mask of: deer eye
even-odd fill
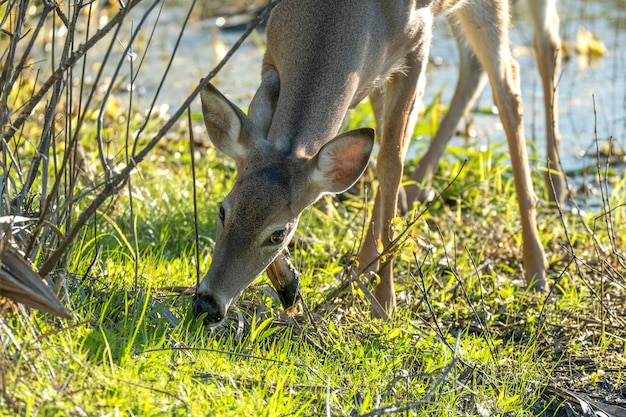
[[[224,207],[220,204],[219,209],[219,218],[221,223],[223,224],[225,220],[225,211]]]
[[[268,239],[267,243],[271,245],[275,245],[279,244],[283,242],[286,235],[286,229],[280,229],[273,232]]]

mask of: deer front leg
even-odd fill
[[[375,201],[374,206],[366,232],[364,236],[359,255],[358,262],[359,273],[367,271],[378,271],[378,246],[376,241],[380,235],[380,222],[377,220],[380,219],[380,192],[375,193]],[[384,111],[384,95],[382,89],[376,89],[371,93],[369,97],[376,122],[376,132],[378,137],[381,137],[382,131]],[[375,219],[378,221],[371,221]]]
[[[389,249],[394,237],[391,222],[397,214],[397,203],[402,177],[404,159],[417,116],[416,100],[422,95],[424,87],[424,71],[430,38],[429,34],[422,38],[423,42],[418,49],[407,56],[406,62],[407,70],[402,74],[396,74],[385,84],[383,118],[381,133],[381,145],[377,161],[377,170],[379,181],[379,186],[372,219],[366,240],[367,246],[363,247],[359,262],[362,268],[366,267],[376,255],[376,243],[379,239],[385,249]],[[390,316],[394,313],[396,303],[393,275],[393,253],[388,253],[379,270],[380,281],[373,294]],[[372,315],[377,316],[373,309]]]

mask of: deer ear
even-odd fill
[[[238,163],[246,159],[253,146],[250,129],[251,122],[245,114],[225,97],[210,83],[200,93],[202,104],[203,119],[211,141],[220,151],[232,158]]]
[[[320,194],[329,193],[340,193],[350,188],[364,172],[369,160],[373,147],[375,132],[370,128],[363,128],[341,134],[324,145],[312,161],[313,167],[309,175],[310,183],[320,190]]]
[[[263,71],[261,85],[257,90],[250,104],[248,114],[255,126],[265,138],[267,138],[278,99],[280,87],[280,81],[278,73],[274,67],[268,66]]]

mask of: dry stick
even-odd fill
[[[137,291],[139,283],[139,245],[137,233],[137,224],[134,203],[134,197],[131,178],[130,175],[127,181],[129,204],[130,227],[132,240],[132,252],[134,268],[133,290]],[[131,158],[129,151],[129,143],[131,134],[130,130],[131,120],[131,114],[133,106],[134,84],[132,81],[129,86],[128,99],[128,116],[126,120],[125,145],[124,144],[125,156],[125,163],[128,164]],[[134,43],[134,37],[132,37],[124,54],[130,53],[129,66],[130,74],[133,74],[134,68],[133,51],[132,47]],[[143,15],[143,18],[134,32],[138,33],[145,19],[149,15],[150,11]],[[106,99],[106,97],[100,110],[103,112]],[[103,113],[100,113],[98,120],[99,124]],[[112,86],[114,81],[114,77],[109,85]],[[98,128],[98,137],[102,133]],[[139,138],[136,138],[133,142],[136,144]]]
[[[10,77],[10,73],[13,68],[17,46],[22,36],[22,31],[24,23],[25,23],[27,7],[25,2],[21,2],[18,8],[18,16],[15,17],[15,29],[11,37],[11,41],[6,52],[6,59],[3,64],[3,68],[0,74],[0,96],[4,102],[0,104],[0,126],[4,126],[9,122],[10,114],[7,103],[9,93],[11,89],[11,85],[9,81]],[[11,14],[7,7],[7,15]]]
[[[12,34],[5,26],[7,21],[9,17],[13,17],[10,11],[12,8],[12,4],[9,4],[3,8],[4,12],[4,14],[0,20],[0,34],[8,36],[12,36]],[[9,1],[7,0],[0,0],[0,6],[2,6]]]
[[[20,206],[25,196],[29,193],[39,171],[39,165],[44,164],[41,168],[41,190],[45,197],[40,205],[38,222],[31,233],[31,238],[25,251],[26,256],[30,258],[32,253],[39,252],[35,247],[45,241],[50,230],[44,225],[51,219],[47,219],[48,211],[57,204],[53,203],[57,196],[63,174],[67,165],[69,153],[65,152],[60,170],[57,163],[56,154],[56,136],[54,132],[55,122],[55,114],[62,97],[62,92],[66,86],[60,77],[54,85],[51,98],[46,107],[43,128],[39,145],[29,169],[27,180],[18,196]],[[55,164],[54,171],[54,181],[47,196],[50,150],[51,146]],[[71,42],[71,36],[67,36],[61,54],[61,63],[65,60],[70,52]],[[53,29],[52,45],[56,42],[56,20],[53,15],[52,21]],[[55,68],[55,47],[51,51],[51,67]],[[55,214],[59,217],[56,221],[50,221],[56,224],[63,223],[59,219],[63,208],[59,208]],[[74,25],[79,15],[74,14]],[[43,232],[39,236],[39,231],[43,228]]]
[[[59,2],[55,1],[45,0],[43,2],[45,6],[54,9],[57,15],[67,29],[69,29],[71,25],[69,20],[65,14],[61,10]],[[82,2],[78,4],[79,7],[83,7]],[[70,3],[69,5],[68,3],[68,10],[71,6]],[[94,0],[91,0],[90,3],[93,1]]]
[[[553,285],[550,286],[548,292],[545,296],[542,303],[539,316],[539,322],[543,315],[546,307],[555,289],[565,275],[565,273],[573,262],[574,258],[572,258],[556,279]],[[573,246],[569,234],[560,202],[555,197],[555,207],[557,208],[559,215],[559,220],[563,229],[569,250],[574,253]],[[556,196],[553,180],[551,175],[547,176],[549,182],[550,188]],[[579,216],[583,222],[581,223],[586,224],[582,218],[581,211],[577,210]],[[570,202],[578,208],[575,201],[572,197]],[[567,178],[566,180],[565,179],[567,185]]]
[[[602,305],[603,310],[605,311],[614,318],[618,318],[610,310],[609,306],[605,302],[602,297],[598,294],[591,284],[585,279],[580,269],[580,264],[594,273],[598,275],[602,275],[602,270],[598,269],[577,255],[571,246],[570,247],[563,245],[562,246],[565,251],[569,251],[570,256],[572,256],[576,262],[575,265],[578,278],[583,282],[590,292]]]
[[[192,180],[192,189],[193,211],[194,224],[195,254],[196,289],[198,287],[200,274],[199,255],[199,239],[198,216],[197,197],[196,180],[195,157],[195,147],[192,123],[191,112],[189,108],[187,110],[188,122],[188,126],[190,149]]]
[[[603,178],[600,169],[600,156],[597,150],[598,172],[599,177],[604,179],[604,181],[600,180],[600,188],[602,191],[602,202],[604,222],[606,226],[607,235],[613,252],[615,252],[616,245],[615,245],[610,203],[608,197],[609,192],[608,177],[612,144],[612,135],[609,139],[608,151],[606,157],[605,172]],[[605,336],[604,308],[604,303],[601,301],[605,299],[605,287],[604,283],[605,279],[605,275],[603,272],[600,276],[600,316],[602,324],[601,327],[601,335]],[[594,133],[596,137],[596,148],[598,151],[598,145],[596,129],[596,116],[595,95],[593,95],[594,111]]]
[[[568,263],[556,279],[554,283],[550,288],[543,301],[541,307],[537,320],[537,322],[541,323],[545,320],[547,320],[547,316],[544,315],[549,300],[554,290],[558,285],[565,275],[565,273],[576,259],[576,257],[572,256]],[[573,253],[573,248],[570,242],[569,250]]]
[[[609,150],[606,156],[606,171],[604,177],[602,176],[600,152],[598,139],[597,122],[597,111],[595,98],[595,94],[592,94],[594,122],[594,140],[596,148],[596,168],[600,184],[602,207],[604,213],[605,221],[607,225],[607,231],[610,239],[612,227],[610,212],[610,207],[608,199],[608,173],[611,143],[611,138],[609,138]],[[611,241],[613,249],[616,246]],[[602,181],[603,177],[604,181]]]
[[[444,332],[440,325],[429,297],[427,288],[425,284],[425,280],[423,271],[422,266],[418,259],[417,260],[417,256],[414,252],[413,254],[417,267],[418,274],[421,281],[418,282],[413,273],[410,274],[415,281],[418,285],[418,287],[422,293],[424,302],[425,302],[432,319],[434,323],[434,330],[437,334],[441,341],[453,352],[455,352],[453,348],[446,339]]]
[[[568,236],[568,246],[567,248],[577,262],[575,263],[577,274],[591,292],[600,302],[600,315],[603,316],[602,312],[606,311],[610,314],[609,306],[605,306],[604,299],[604,285],[603,281],[604,275],[601,271],[597,271],[601,278],[601,293],[599,296],[594,288],[584,279],[583,275],[580,271],[579,263],[586,263],[576,255]],[[596,148],[596,161],[598,176],[602,175],[601,174],[600,153],[598,141],[597,122],[597,111],[595,99],[595,94],[592,94],[594,121],[594,137]],[[603,246],[598,240],[595,234],[582,217],[581,210],[577,210],[580,219],[587,232],[594,242],[596,253],[599,257],[606,254],[607,250]],[[606,213],[608,201],[607,197],[605,193],[605,188],[601,185],[602,205],[603,212]]]
[[[456,349],[446,340],[444,332],[438,320],[428,294],[428,290],[425,284],[425,280],[422,265],[417,259],[417,255],[413,253],[415,259],[420,280],[419,283],[412,272],[410,275],[415,281],[423,295],[423,299],[427,307],[434,324],[429,326],[437,335],[445,346],[456,356]],[[458,361],[467,368],[471,368],[479,372],[484,377],[487,382],[494,390],[499,391],[498,387],[493,383],[491,377],[476,365],[471,365],[461,358],[459,356]]]
[[[113,26],[107,25],[103,29],[99,31],[91,38],[79,47],[79,49],[71,55],[69,59],[63,60],[57,69],[46,83],[50,82],[50,86],[55,85],[58,80],[65,74],[65,69],[71,69],[76,61],[82,58],[87,51],[96,44],[96,42],[109,32]],[[53,195],[48,195],[40,215],[40,220],[31,232],[32,238],[28,248],[30,248],[34,245],[39,229],[42,225],[48,208],[50,206]],[[24,114],[24,109],[29,106],[38,104],[48,90],[42,86],[37,94],[31,97],[27,104],[23,106],[20,114]],[[130,7],[117,14],[111,21],[120,21],[115,34],[119,32],[123,18],[127,15],[129,11],[139,0],[134,3],[131,3]],[[77,143],[80,127],[84,119],[85,113],[83,113],[79,119],[75,130],[75,134],[69,144]],[[97,87],[97,83],[103,71],[104,65],[102,65],[94,83],[94,86],[88,99],[86,106],[88,106]],[[61,173],[56,174],[52,190],[58,189],[58,185],[61,180]],[[20,195],[26,195],[32,184],[27,182],[22,188]],[[63,159],[62,165],[66,166],[70,153],[66,152]],[[112,41],[105,55],[104,62],[108,59],[113,43]],[[61,69],[69,60],[74,62],[62,71]],[[78,18],[80,11],[75,12],[74,25]],[[17,129],[19,118],[18,116],[18,120],[12,125]],[[7,141],[12,136],[5,136],[2,141]],[[31,172],[35,172],[31,163]],[[41,93],[38,99],[35,98]],[[83,52],[80,55],[81,48]],[[12,129],[9,125],[8,129]],[[74,56],[77,59],[73,60]],[[23,123],[26,119],[24,117]]]
[[[603,197],[603,209],[605,220],[608,238],[611,244],[612,252],[617,252],[617,247],[615,237],[612,215],[613,210],[611,204],[608,197],[610,160],[612,152],[614,138],[611,135],[608,140],[609,140],[608,152],[606,156],[605,170],[604,175],[604,182],[606,189],[607,195]]]
[[[44,82],[40,88],[21,109],[16,119],[11,125],[7,126],[2,134],[4,138],[7,142],[21,127],[30,116],[34,109],[57,81],[62,77],[64,73],[80,59],[105,36],[111,31],[114,26],[120,23],[126,16],[141,0],[133,0],[122,11],[114,16],[103,28],[98,30],[90,39],[79,47],[67,60],[63,61],[50,77]],[[0,125],[4,126],[7,124],[0,120]]]
[[[78,142],[78,134],[84,120],[85,112],[81,113],[83,92],[84,83],[81,83],[80,89],[78,110],[79,109],[78,119],[76,123],[75,134],[73,135],[69,135],[71,138],[66,149],[74,149]],[[108,60],[115,38],[110,44],[102,60],[102,64],[98,73],[94,81],[94,86],[86,102],[85,109],[89,106],[94,93],[97,88],[100,77],[104,68],[104,63]],[[29,176],[26,183],[23,184],[22,189],[18,196],[23,196],[27,194],[29,189],[31,188],[34,177],[30,178],[31,173],[36,173],[38,169],[34,169],[38,165],[34,163],[30,165]],[[85,32],[85,41],[84,45],[92,44],[89,48],[85,48],[84,53],[85,56],[87,52],[95,43],[89,37],[89,30],[91,19],[91,12],[87,13],[89,17],[87,21],[87,29]],[[74,29],[83,6],[75,8],[73,18],[71,23],[69,23],[68,29],[71,33]],[[82,72],[81,80],[85,79],[86,61],[82,55],[76,59],[83,59]],[[66,166],[71,155],[70,153],[66,153],[61,166]],[[113,20],[120,19],[116,16],[122,15],[122,17],[128,13],[128,9],[124,9],[115,16]],[[62,179],[58,175],[52,188],[53,190],[57,189],[58,182]],[[69,197],[64,205],[66,208],[71,205],[74,200]],[[40,225],[37,225],[31,233],[35,239],[37,231]],[[101,34],[105,35],[110,31],[111,25],[109,29],[103,28]],[[114,34],[114,39],[122,26],[119,24]],[[23,107],[29,105],[35,97],[32,97]],[[71,74],[73,65],[68,68]],[[63,14],[57,9],[57,14]],[[37,80],[32,84],[37,85]],[[91,3],[90,1],[89,6],[91,11]],[[62,18],[65,23],[67,19]],[[50,204],[46,203],[45,208]],[[52,196],[48,196],[49,201]],[[24,57],[28,56],[25,52]],[[35,157],[39,156],[38,152]],[[68,55],[64,54],[64,58]],[[60,73],[59,77],[63,75]],[[69,83],[70,87],[71,89],[71,83]],[[44,20],[40,20],[41,23]],[[71,121],[67,122],[71,124]],[[2,141],[5,141],[4,137]]]
[[[460,339],[460,332],[458,332],[456,340],[456,345],[453,349],[453,358],[450,364],[445,369],[434,385],[428,390],[424,397],[416,401],[402,405],[392,405],[383,407],[359,416],[362,417],[368,417],[383,416],[395,413],[399,413],[411,410],[428,403],[430,399],[441,384],[445,381],[452,370],[453,370],[460,358],[457,354],[457,350]]]
[[[444,243],[444,237],[440,228],[437,228],[438,233],[441,240],[444,253],[444,257],[448,265],[449,270],[452,274],[457,282],[465,300],[466,300],[475,318],[480,325],[481,330],[485,332],[488,348],[493,359],[499,370],[500,368],[497,362],[495,347],[493,341],[488,325],[482,320],[470,298],[465,287],[465,283],[460,277],[457,272],[456,257],[456,251],[454,251],[454,268],[450,262],[450,257]],[[469,249],[465,245],[465,250],[468,255],[470,262],[474,268],[474,272],[478,278],[480,293],[480,298],[483,309],[486,310],[480,280],[479,269],[470,253]],[[424,290],[424,298],[427,302],[425,288],[423,273],[420,265],[419,268],[420,277],[422,280]],[[454,248],[456,248],[456,234],[455,237],[455,244]],[[428,304],[431,309],[432,307],[429,302]]]
[[[174,46],[173,51],[167,64],[153,97],[152,101],[148,107],[148,111],[143,124],[137,131],[136,136],[138,138],[142,135],[150,119],[158,97],[163,86],[166,78],[171,68],[176,52],[178,49],[184,32],[196,3],[196,0],[193,0],[189,7],[189,9],[175,43]],[[141,61],[138,68],[137,75],[139,74],[139,68],[141,68],[149,47],[152,41],[157,25],[155,24],[152,32],[148,38],[148,43]],[[134,144],[132,152],[132,156],[136,154],[136,148],[139,142],[137,139]],[[157,21],[160,17],[165,3],[163,3],[157,17]],[[135,83],[135,78],[131,78],[131,82]]]
[[[121,31],[123,20],[120,20],[113,33],[105,53],[100,59],[98,71],[93,83],[84,107],[85,110],[82,115],[77,124],[77,128],[80,129],[84,121],[84,117],[87,115],[90,104],[98,88],[100,80],[105,70],[106,65],[112,53],[115,44],[117,44],[119,32]],[[98,149],[98,156],[106,178],[110,176],[109,167],[105,155],[104,147],[100,133],[100,126],[98,122],[97,129],[96,141]],[[113,81],[111,81],[107,90],[107,95],[113,83]],[[149,14],[153,10],[150,8],[145,12]],[[124,12],[118,12],[118,14],[126,14],[125,9]],[[106,97],[102,100],[106,102]],[[85,57],[83,62],[86,61],[86,57]],[[124,52],[124,57],[127,55]]]
[[[32,32],[30,36],[30,41],[23,51],[21,51],[22,57],[16,67],[13,67],[13,62],[4,64],[11,67],[8,70],[15,68],[9,84],[10,87],[5,90],[8,93],[19,77],[23,69],[25,68],[30,57],[30,53],[38,37],[38,35],[45,23],[47,15],[53,8],[48,3],[44,3],[44,7],[37,23],[37,25]],[[20,38],[15,37],[16,43],[19,42]]]
[[[109,98],[112,93],[114,84],[127,57],[130,56],[130,60],[132,65],[132,57],[131,50],[134,44],[136,38],[139,34],[148,17],[160,2],[160,0],[155,0],[142,16],[135,30],[131,30],[131,37],[113,73],[108,87],[102,100],[102,104],[98,113],[96,135],[101,163],[107,177],[111,175],[111,170],[105,157],[104,152],[102,133],[104,115]],[[132,87],[134,84],[131,77],[131,95],[132,93]],[[154,25],[158,24],[158,18]],[[118,32],[121,27],[121,25],[119,25]],[[129,113],[132,111],[129,107]],[[128,155],[128,150],[125,151]],[[131,75],[132,73],[132,66],[131,68]]]
[[[216,67],[204,78],[200,81],[198,85],[179,108],[150,141],[137,155],[130,160],[128,165],[119,173],[113,176],[106,181],[103,189],[92,202],[79,216],[75,224],[66,234],[65,239],[61,242],[56,250],[52,252],[43,264],[39,271],[42,276],[49,274],[56,265],[75,237],[87,221],[96,211],[105,200],[120,190],[134,168],[145,159],[148,154],[152,150],[197,97],[202,90],[219,71],[239,48],[243,42],[258,25],[262,21],[268,16],[270,12],[281,0],[273,0],[252,22],[251,24]]]
[[[498,359],[493,338],[487,320],[482,320],[470,298],[460,278],[454,269],[453,274],[460,284],[461,290],[476,319],[480,325],[482,330],[485,332],[487,344],[490,354],[499,373],[501,369]],[[480,281],[479,269],[468,247],[465,245],[465,250],[474,269],[475,274],[478,279],[478,285],[480,297],[480,301],[483,311],[487,311],[485,303],[481,280]],[[445,245],[441,245],[444,246],[444,252],[445,250]]]
[[[567,245],[561,245],[571,254],[572,258],[568,264],[559,275],[554,284],[546,295],[542,304],[540,316],[542,315],[554,289],[564,276],[565,273],[575,259],[575,265],[577,275],[600,302],[602,310],[608,311],[608,307],[604,303],[604,286],[601,282],[601,290],[602,294],[598,295],[592,285],[585,280],[580,269],[580,263],[586,264],[583,260],[576,255],[564,218],[561,206],[558,201],[555,201],[555,205],[559,213],[559,219],[563,228]],[[599,240],[594,232],[589,226],[582,215],[582,211],[572,197],[571,203],[576,208],[576,212],[582,225],[593,241],[598,257],[605,255],[607,251]],[[602,172],[600,163],[597,127],[597,113],[595,99],[595,95],[592,94],[594,117],[594,134],[596,149],[596,160],[598,175]],[[608,205],[608,199],[605,193],[605,189],[601,186],[603,209],[605,218],[610,218],[610,214],[606,214],[606,208]],[[554,190],[554,187],[551,176],[548,176],[551,189]],[[609,236],[612,229],[612,225],[607,225]],[[604,277],[601,271],[598,271],[599,276]],[[609,179],[605,177],[606,185]],[[613,250],[616,247],[612,245]]]
[[[63,213],[60,217],[65,223],[65,229],[71,228],[72,217],[70,213],[72,209],[78,183],[78,178],[82,166],[85,166],[85,159],[78,156],[79,152],[78,143],[74,138],[73,131],[73,118],[68,116],[74,114],[74,99],[75,89],[72,82],[68,82],[66,90],[66,96],[65,139],[65,148],[68,155],[67,162],[68,160],[67,168],[65,184],[66,188],[64,195],[65,204],[63,204],[59,211]],[[68,14],[72,13],[72,22],[68,24],[68,37],[70,37],[70,47],[73,51],[76,41],[76,32],[70,29],[75,26],[82,9],[77,7],[73,8],[68,4]],[[82,94],[84,82],[84,77],[81,77],[77,107],[80,111],[82,100]],[[67,74],[67,80],[73,80],[74,74],[74,67],[71,67]],[[87,17],[87,34],[89,29],[91,18]],[[83,76],[85,70],[86,60],[83,60],[82,68]],[[59,9],[57,14],[61,15],[62,13]]]
[[[102,61],[98,74],[94,83],[94,87],[91,91],[90,95],[87,100],[85,107],[88,107],[91,100],[96,89],[104,68],[104,64],[108,59],[118,34],[121,28],[121,24],[123,20],[120,20],[119,25],[117,25],[112,41],[110,43]],[[32,237],[27,254],[31,251],[33,246],[38,239],[38,231],[42,225],[45,216],[53,198],[57,194],[51,193],[46,199],[42,211],[41,209],[40,221],[35,227],[31,233]],[[71,148],[78,143],[78,135],[84,118],[85,112],[79,118],[75,131],[75,135],[71,138],[69,148]],[[106,172],[108,173],[108,167],[104,156],[104,152],[100,134],[97,135],[97,140],[101,162]],[[144,14],[140,24],[143,24],[146,18],[161,0],[156,0],[148,9]],[[80,15],[81,8],[75,8],[74,18],[73,19],[70,28],[75,28],[77,19]],[[57,190],[62,178],[60,171],[56,176],[52,191]],[[62,166],[66,166],[69,160],[71,153],[67,152],[64,156]],[[65,62],[65,58],[69,47],[69,43],[66,43],[63,56],[64,60],[61,62]],[[126,56],[134,38],[138,32],[138,28],[131,40],[129,47],[125,51],[124,56]],[[129,12],[128,8],[118,13],[116,16],[121,15],[126,16]],[[127,121],[127,138],[129,134],[128,131],[129,128],[130,116]],[[43,149],[39,153],[43,155],[47,148],[39,147]],[[69,199],[66,206],[71,205],[74,200]],[[31,185],[24,186],[22,190],[28,190]],[[85,69],[85,63],[83,60],[83,76]],[[112,83],[106,93],[110,93]],[[34,172],[33,168],[33,164],[31,164],[31,172]],[[81,102],[82,100],[82,84],[81,86]],[[22,191],[22,195],[26,195],[26,191]],[[52,118],[51,116],[46,118],[47,121]],[[121,66],[123,59],[121,59],[119,64]],[[73,67],[70,67],[70,72],[71,70]]]
[[[80,111],[84,109],[83,106],[83,96],[85,84],[85,80],[87,64],[87,56],[82,60],[81,75],[80,79],[81,79],[78,96],[77,111],[77,120],[80,122],[77,122],[75,128],[75,132],[79,131],[81,126],[81,122],[84,118],[85,111]],[[91,27],[91,18],[92,14],[93,2],[90,2],[88,6],[87,15],[88,16],[86,24],[85,33],[85,43],[88,39]],[[70,135],[70,143],[73,147],[78,145],[77,134],[75,135]],[[95,81],[94,85],[96,86],[98,83],[99,76]],[[104,65],[102,65],[99,71],[102,71]],[[72,145],[75,143],[77,145]],[[73,72],[73,65],[72,70]]]

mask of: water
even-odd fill
[[[581,0],[560,3],[561,32],[564,43],[572,52],[571,57],[563,62],[561,79],[559,84],[562,143],[561,156],[566,171],[574,171],[595,162],[582,156],[594,152],[596,132],[601,145],[611,137],[622,149],[626,144],[626,73],[623,69],[626,63],[626,51],[620,47],[626,43],[626,3],[618,0],[593,2]],[[540,158],[545,156],[543,137],[544,128],[540,80],[532,50],[532,32],[524,1],[515,5],[511,42],[522,72],[522,89],[525,106],[525,121],[527,137],[537,137],[536,149]],[[449,102],[456,83],[458,58],[454,41],[450,38],[446,22],[442,18],[437,22],[430,61],[440,63],[429,67],[427,87],[423,101],[427,104],[441,91],[443,103]],[[243,105],[247,105],[251,93],[258,84],[261,54],[259,48],[248,45],[221,74],[217,84]],[[505,140],[497,117],[474,114],[473,127],[476,131],[475,143],[501,142]],[[606,52],[604,56],[593,58],[578,55],[574,52],[577,30],[580,25],[591,31],[605,44]],[[492,100],[488,87],[476,106],[483,108],[491,106]],[[222,35],[227,43],[231,43],[237,34]],[[452,144],[462,146],[467,142],[461,138],[456,138]]]
[[[592,2],[579,0],[560,3],[561,35],[564,43],[573,55],[563,61],[561,78],[558,86],[560,109],[560,128],[562,136],[561,158],[566,171],[575,171],[596,162],[582,155],[595,152],[595,129],[600,145],[612,137],[618,146],[624,147],[626,143],[626,73],[623,69],[626,62],[626,51],[620,47],[626,43],[626,1],[604,1]],[[541,82],[532,51],[532,29],[524,1],[519,1],[514,8],[511,36],[512,48],[521,67],[522,93],[524,102],[526,138],[537,138],[536,149],[539,157],[543,159],[545,155],[543,108]],[[441,100],[445,103],[450,101],[456,83],[458,58],[454,41],[450,39],[444,22],[438,22],[430,60],[443,61],[442,65],[429,71],[427,88],[424,99],[426,103],[445,85]],[[605,56],[593,58],[577,55],[574,50],[578,26],[583,26],[598,36],[606,46]],[[474,143],[506,141],[497,117],[475,114],[474,128],[477,134]],[[478,107],[484,108],[492,105],[491,93],[488,87],[479,100]],[[457,137],[452,143],[461,147],[466,141]]]

